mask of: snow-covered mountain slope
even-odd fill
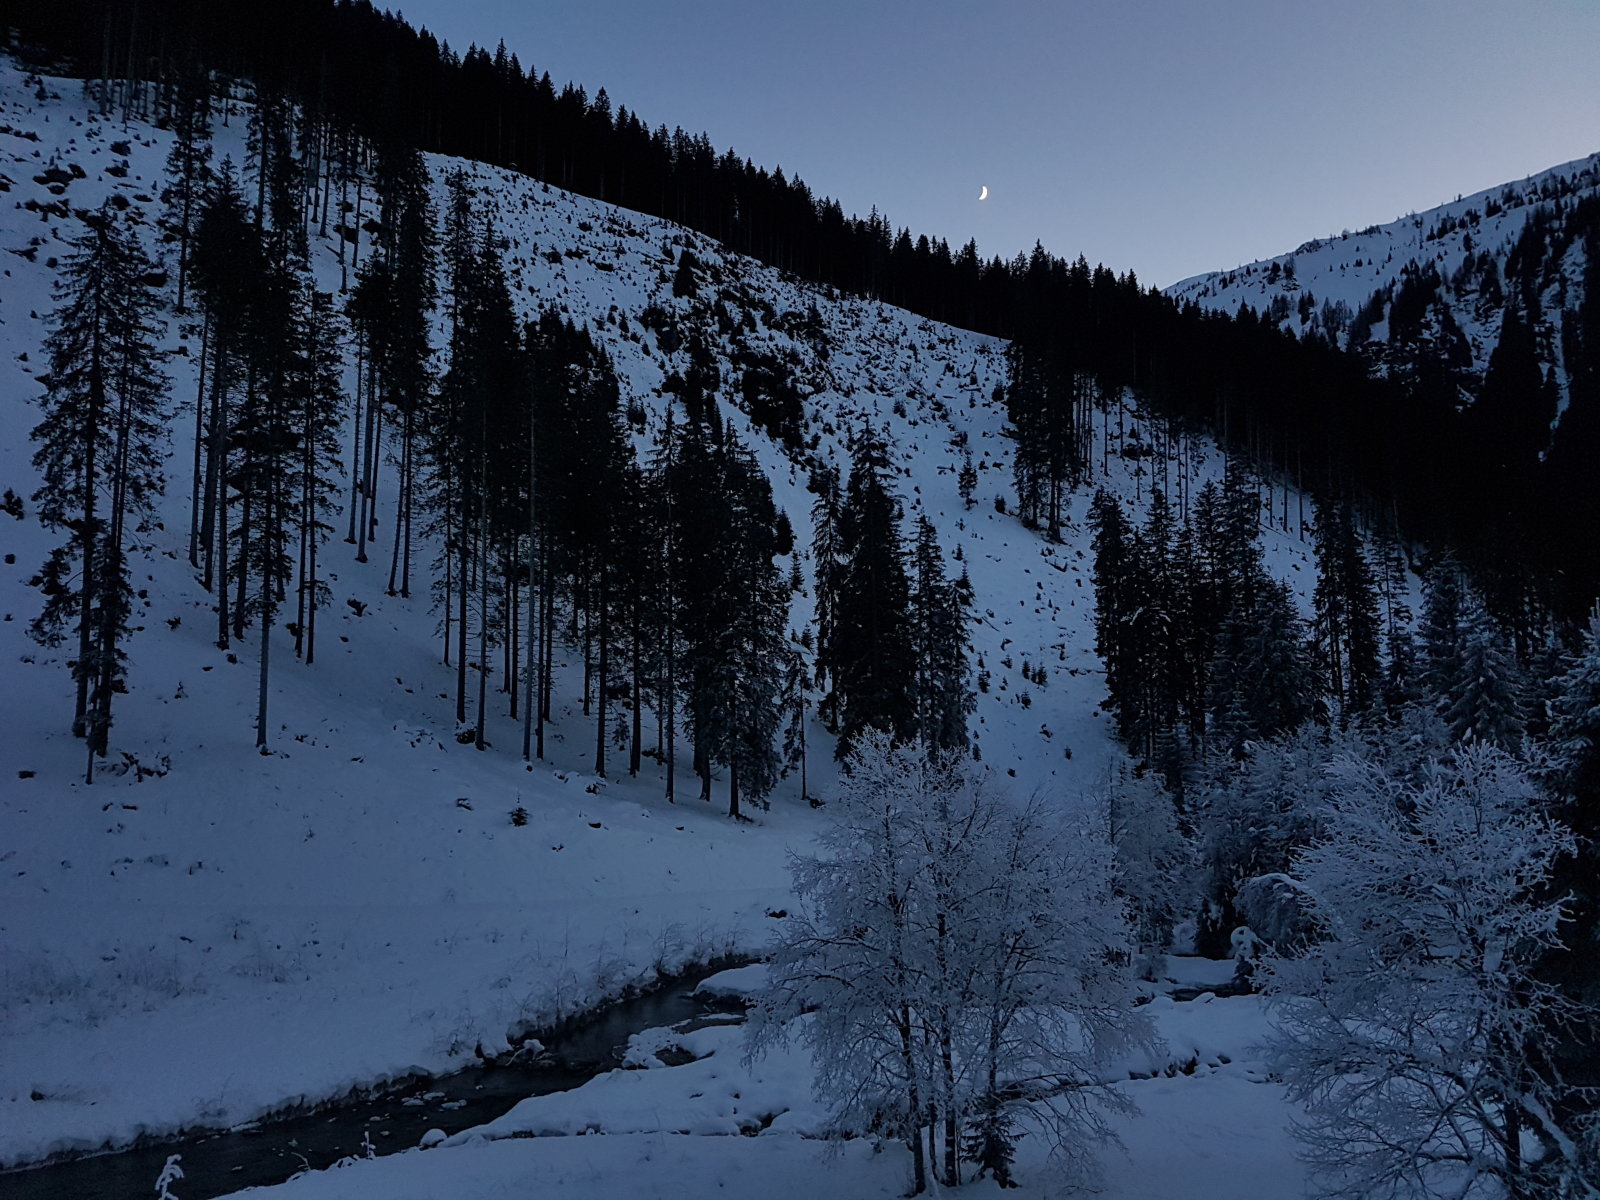
[[[1498,342],[1508,296],[1521,288],[1541,312],[1534,314],[1544,364],[1562,376],[1560,314],[1576,302],[1588,264],[1581,237],[1595,226],[1595,202],[1600,196],[1600,152],[1515,182],[1486,190],[1385,225],[1313,239],[1292,252],[1247,265],[1192,277],[1165,289],[1173,298],[1232,313],[1245,304],[1300,337],[1315,334],[1362,353],[1380,373],[1411,364],[1419,351],[1444,358],[1470,393]]]
[[[328,548],[332,599],[316,666],[295,664],[283,630],[273,677],[274,754],[253,752],[255,635],[223,653],[211,641],[211,600],[184,561],[198,332],[191,320],[172,319],[167,342],[173,437],[162,523],[136,565],[141,607],[112,735],[111,769],[86,788],[65,659],[25,636],[41,598],[30,582],[56,539],[35,520],[30,449],[55,268],[83,213],[114,197],[141,220],[153,251],[166,131],[93,116],[77,81],[33,77],[0,62],[0,486],[22,498],[23,516],[0,515],[0,660],[6,663],[0,725],[0,1164],[124,1142],[144,1132],[229,1123],[415,1070],[436,1070],[691,961],[760,947],[790,900],[783,859],[825,820],[787,782],[752,825],[735,825],[696,799],[667,805],[653,760],[637,780],[586,775],[593,734],[568,687],[560,692],[551,760],[524,767],[515,723],[497,715],[484,753],[454,743],[447,671],[424,587],[410,600],[385,595],[386,555],[363,565],[338,541]],[[1090,626],[1085,494],[1074,497],[1066,542],[1052,546],[997,508],[1011,493],[1011,446],[994,392],[1004,377],[1003,344],[880,304],[810,288],[685,230],[481,165],[429,159],[441,213],[448,170],[465,169],[500,237],[523,315],[554,304],[609,349],[640,422],[640,450],[665,414],[662,380],[684,364],[640,318],[650,304],[687,319],[694,302],[674,299],[669,262],[689,247],[702,265],[701,304],[721,303],[739,331],[712,335],[727,390],[735,344],[785,357],[806,386],[805,454],[794,456],[753,427],[728,393],[721,404],[757,455],[795,529],[806,580],[811,464],[846,464],[844,441],[864,420],[887,432],[908,517],[924,511],[971,575],[977,599],[972,635],[984,682],[971,733],[995,776],[1070,799],[1095,787],[1113,757]],[[1156,476],[1179,497],[1222,468],[1209,445],[1165,443],[1137,411],[1105,413],[1093,455],[1104,483],[1138,510]],[[1289,578],[1308,582],[1299,502],[1278,493],[1263,516],[1269,559]],[[323,288],[339,290],[342,266],[333,240],[313,238],[313,266]],[[962,507],[954,448],[965,441],[980,472],[976,506]],[[215,131],[216,157],[244,161],[242,112]],[[812,790],[828,794],[831,744],[813,729]],[[810,619],[809,583],[793,599],[794,628]]]

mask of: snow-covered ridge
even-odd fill
[[[86,212],[110,198],[139,220],[153,251],[167,131],[93,116],[78,81],[33,78],[0,59],[0,486],[22,498],[23,517],[0,515],[0,656],[6,662],[0,776],[0,1164],[90,1148],[180,1126],[233,1124],[273,1108],[502,1048],[513,1029],[551,1020],[695,959],[760,948],[788,896],[783,855],[808,841],[819,818],[786,783],[753,827],[733,827],[698,800],[667,806],[653,762],[636,781],[585,775],[593,729],[559,685],[552,761],[524,770],[513,723],[497,715],[484,754],[457,745],[425,587],[409,600],[385,596],[386,555],[359,565],[339,541],[327,548],[333,600],[315,668],[294,664],[284,632],[273,682],[277,753],[264,759],[252,750],[254,634],[224,653],[209,638],[211,602],[183,560],[199,333],[193,318],[171,319],[166,346],[174,412],[163,523],[135,568],[142,606],[112,737],[113,771],[85,789],[63,654],[40,649],[24,633],[40,602],[30,580],[56,539],[33,518],[31,443],[55,266]],[[1092,638],[1084,496],[1074,497],[1066,542],[1052,546],[997,509],[1011,494],[1010,442],[993,392],[1004,377],[1003,343],[877,303],[809,287],[687,230],[478,164],[429,158],[440,213],[447,171],[464,169],[499,237],[522,315],[553,304],[592,332],[616,362],[642,451],[669,403],[660,386],[683,362],[643,317],[649,307],[682,315],[669,264],[688,247],[703,266],[703,292],[737,324],[739,344],[788,361],[806,393],[805,453],[797,458],[751,425],[734,400],[733,335],[710,326],[725,385],[721,404],[757,455],[797,533],[804,581],[809,462],[845,464],[844,441],[865,420],[888,432],[908,513],[926,512],[976,588],[974,647],[983,685],[972,734],[994,773],[1068,796],[1097,785],[1112,754]],[[1103,483],[1138,505],[1158,475],[1176,489],[1181,456],[1132,410],[1109,413],[1095,436]],[[1285,495],[1263,538],[1280,575],[1304,562],[1298,509]],[[323,289],[338,292],[342,274],[336,241],[313,237],[313,267]],[[244,112],[214,131],[216,158],[244,162]],[[962,444],[980,472],[976,506],[966,510],[956,489]],[[813,737],[812,788],[827,793],[829,744]],[[1191,484],[1221,471],[1217,454],[1195,444]],[[792,626],[809,620],[809,584],[793,598]]]
[[[1480,375],[1498,338],[1503,308],[1493,289],[1482,284],[1484,255],[1503,273],[1509,254],[1532,220],[1550,220],[1580,202],[1600,195],[1600,156],[1599,152],[1386,224],[1309,240],[1294,251],[1238,267],[1196,275],[1164,289],[1173,299],[1231,313],[1246,304],[1297,335],[1320,333],[1347,347],[1378,347],[1390,339],[1380,293],[1397,288],[1408,274],[1434,269],[1446,285],[1446,304],[1469,344],[1472,372]],[[1577,273],[1569,269],[1565,278],[1541,278],[1541,291],[1565,300]],[[1365,307],[1370,318],[1352,339],[1351,330]]]

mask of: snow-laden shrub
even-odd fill
[[[1159,979],[1165,971],[1165,955],[1173,946],[1175,926],[1192,910],[1198,894],[1194,849],[1179,830],[1175,802],[1156,774],[1147,772],[1139,775],[1124,768],[1114,770],[1105,791],[1104,806],[1114,854],[1117,892],[1124,900],[1134,939],[1136,973],[1143,979]]]
[[[1273,873],[1251,878],[1241,885],[1236,898],[1236,906],[1242,918],[1255,935],[1280,954],[1291,955],[1302,951],[1316,939],[1315,900],[1300,883],[1286,874]]]
[[[1460,1200],[1532,1194],[1554,1172],[1582,1174],[1580,1142],[1556,1124],[1564,1089],[1545,1069],[1547,1039],[1568,1020],[1583,1019],[1538,973],[1539,962],[1561,940],[1562,900],[1544,888],[1556,860],[1574,851],[1572,833],[1547,816],[1526,764],[1492,747],[1477,744],[1427,760],[1408,776],[1373,758],[1343,758],[1332,767],[1325,830],[1292,864],[1327,939],[1295,957],[1269,954],[1260,966],[1266,989],[1279,1003],[1270,1061],[1307,1113],[1296,1129],[1326,1195],[1381,1200],[1450,1196]]]

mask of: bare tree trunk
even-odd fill
[[[609,648],[608,591],[605,568],[599,573],[598,598],[599,617],[598,621],[596,694],[597,704],[595,774],[600,778],[605,778],[606,766],[607,718],[609,709],[607,693],[608,652]]]
[[[198,376],[198,386],[195,404],[195,422],[191,490],[191,520],[189,537],[188,556],[192,568],[199,568],[199,545],[201,518],[202,452],[204,438],[205,388],[211,323],[209,315],[203,320]]]
[[[306,625],[309,560],[309,543],[314,540],[315,507],[311,498],[312,492],[311,480],[313,467],[303,461],[310,457],[311,438],[304,438],[307,449],[302,462],[302,493],[300,505],[297,567],[296,612],[294,626],[294,650],[296,658],[303,658]]]
[[[898,1021],[902,1067],[908,1082],[907,1095],[909,1127],[906,1140],[913,1156],[913,1184],[912,1195],[920,1195],[927,1190],[927,1168],[919,1125],[922,1104],[915,1066],[915,1048],[912,1044],[910,1012],[903,1007],[898,1014]]]
[[[349,267],[346,250],[346,239],[343,232],[345,213],[345,207],[348,203],[349,185],[349,164],[347,160],[351,149],[348,134],[341,154],[340,211],[336,228],[339,251],[339,262],[341,274],[340,294],[348,293],[349,286]]]
[[[268,693],[272,602],[270,594],[271,580],[263,572],[261,597],[258,705],[256,728],[256,747],[264,754],[268,752],[267,740]]]
[[[522,756],[525,762],[531,761],[533,756],[533,726],[538,723],[537,704],[537,681],[539,650],[542,640],[539,616],[535,538],[532,532],[531,514],[533,505],[530,499],[530,525],[528,575],[526,583],[527,600],[524,667],[523,728]]]
[[[501,689],[509,698],[509,717],[515,721],[519,716],[520,683],[517,670],[520,654],[521,623],[520,592],[516,575],[508,569],[504,578],[502,592],[505,620],[508,624],[507,636],[502,639],[502,668],[503,680]]]
[[[318,591],[318,549],[315,531],[309,540],[308,557],[308,578],[307,582],[308,596],[305,623],[305,654],[304,661],[307,666],[314,664],[316,622]],[[311,516],[314,521],[318,503],[318,499],[314,490]]]
[[[465,544],[465,531],[463,527],[458,546],[457,647],[457,677],[456,720],[459,727],[464,727],[466,720],[466,701],[468,649],[467,645],[468,631],[467,609],[470,591],[469,560]]]
[[[542,584],[540,601],[541,611],[541,648],[540,652],[538,713],[536,723],[536,756],[542,760],[545,753],[545,729],[551,715],[551,699],[553,668],[553,648],[555,617],[554,604],[554,581],[548,563],[541,565]]]
[[[636,593],[632,599],[631,682],[632,705],[631,738],[629,762],[629,775],[635,778],[638,774],[641,766],[642,745],[642,619],[640,598]]]
[[[489,609],[489,581],[484,512],[480,504],[477,539],[477,550],[479,585],[478,677],[475,748],[482,750],[487,746],[485,735],[488,663],[488,650],[490,634]]]
[[[593,678],[593,622],[590,607],[593,598],[591,593],[587,598],[589,603],[586,603],[583,614],[583,654],[584,670],[582,696],[582,711],[585,718],[592,714],[591,697]]]
[[[533,726],[536,721],[535,674],[537,662],[536,639],[542,644],[542,632],[536,620],[537,588],[537,501],[536,420],[534,409],[530,404],[528,435],[528,520],[527,611],[526,629],[527,647],[525,668],[522,758],[526,762],[531,761]]]
[[[217,337],[222,344],[214,348],[212,390],[209,418],[210,424],[206,432],[205,486],[201,528],[201,542],[205,549],[202,583],[207,590],[213,589],[216,575],[217,529],[219,522],[219,509],[225,496],[225,483],[222,477],[225,470],[225,427],[227,423],[226,386],[227,351],[226,340]]]
[[[221,400],[221,410],[214,436],[215,451],[217,458],[215,470],[216,502],[215,526],[212,532],[212,545],[208,547],[208,560],[215,555],[218,604],[218,649],[228,649],[230,638],[228,536],[228,492],[225,429],[228,419],[226,395]]]
[[[395,532],[387,590],[388,595],[409,596],[409,563],[410,557],[409,530],[412,495],[412,410],[408,405],[402,415],[399,479],[397,486],[397,509],[395,519]]]
[[[443,551],[443,566],[442,575],[444,582],[443,609],[443,664],[448,667],[451,663],[452,634],[454,618],[454,587],[455,573],[454,556],[457,552],[456,536],[453,523],[454,507],[447,503],[444,508]],[[442,482],[444,495],[450,495],[450,484],[447,476]],[[449,466],[443,468],[448,477]]]
[[[355,401],[349,470],[351,482],[351,491],[348,528],[346,542],[353,545],[357,543],[358,510],[362,485],[362,474],[360,469],[366,376],[368,372],[367,350],[367,340],[362,338],[357,341],[357,372],[355,392]]]
[[[241,568],[236,581],[237,593],[233,613],[233,635],[235,639],[243,639],[246,617],[246,600],[249,581],[245,570]],[[252,531],[252,519],[253,515],[250,502],[246,499],[241,509],[240,528],[240,545],[239,558],[241,566],[248,561],[249,547]]]
[[[351,270],[357,270],[359,266],[360,244],[363,204],[363,179],[357,174],[356,202],[351,224],[353,236],[351,240]]]

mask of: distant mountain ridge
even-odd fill
[[[1501,611],[1509,615],[1521,603],[1524,558],[1553,581],[1569,616],[1586,610],[1600,588],[1600,553],[1592,532],[1600,518],[1600,492],[1593,465],[1600,460],[1600,153],[1380,226],[1308,242],[1289,254],[1183,281],[1165,293],[1180,304],[1235,315],[1248,308],[1266,328],[1354,354],[1372,377],[1394,390],[1393,408],[1362,431],[1370,453],[1389,453],[1399,464],[1396,477],[1427,496],[1449,539],[1468,547],[1478,567],[1503,576]]]
[[[1568,401],[1561,315],[1574,309],[1585,293],[1585,275],[1594,260],[1587,248],[1600,225],[1600,156],[1599,152],[1389,223],[1307,241],[1293,251],[1236,268],[1199,274],[1164,289],[1171,298],[1230,313],[1247,304],[1279,328],[1302,337],[1318,336],[1361,355],[1377,374],[1403,378],[1424,355],[1443,355],[1456,381],[1474,396],[1502,334],[1508,298],[1519,297],[1535,331],[1541,364],[1555,370],[1564,410]]]

